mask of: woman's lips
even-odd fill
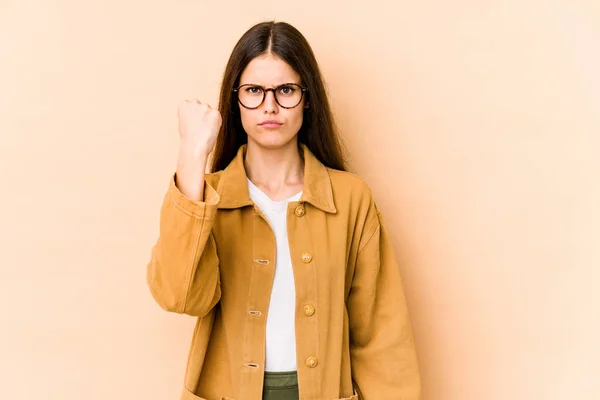
[[[277,128],[284,124],[277,121],[272,120],[268,120],[259,124],[259,126],[267,128]]]
[[[260,125],[261,127],[270,128],[278,128],[283,124],[275,123],[265,123]]]

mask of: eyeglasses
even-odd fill
[[[248,109],[256,109],[263,103],[268,91],[272,91],[278,105],[287,109],[294,108],[299,105],[302,100],[304,93],[308,91],[308,88],[304,88],[297,84],[291,83],[285,83],[273,88],[265,88],[262,86],[254,84],[245,84],[233,89],[233,92],[237,93],[238,100],[241,105]]]

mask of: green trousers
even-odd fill
[[[298,382],[297,371],[285,372],[271,372],[265,371],[264,383],[262,400],[299,400]]]

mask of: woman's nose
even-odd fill
[[[278,108],[278,105],[275,99],[275,96],[274,91],[270,90],[266,92],[264,103],[265,111],[270,112],[276,112]]]

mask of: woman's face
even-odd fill
[[[303,112],[305,104],[305,96],[302,96],[302,100],[295,108],[283,108],[276,102],[273,91],[267,91],[263,102],[257,109],[248,109],[238,103],[240,110],[242,124],[245,131],[248,135],[248,141],[257,144],[261,147],[273,149],[278,148],[297,140],[297,135],[303,123]],[[299,75],[284,61],[269,53],[262,56],[257,57],[250,62],[241,74],[239,86],[249,84],[259,85],[267,89],[276,87],[285,83],[301,84]],[[242,95],[241,91],[250,89],[253,93],[258,91],[244,86],[238,95]],[[282,89],[282,98],[290,89]],[[265,124],[265,121],[274,121],[278,124]]]

